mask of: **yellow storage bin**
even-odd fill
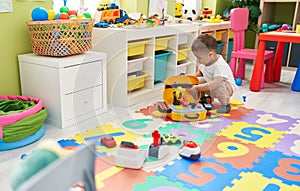
[[[130,42],[128,44],[128,56],[132,56],[141,55],[145,53],[145,49],[146,45],[147,44],[151,41],[149,40],[142,40],[138,41]]]
[[[155,41],[155,51],[163,50],[167,49],[168,45],[168,41],[173,37],[159,37],[161,38],[156,38]]]
[[[224,30],[222,31],[217,31],[216,34],[216,41],[221,41],[222,39],[223,33],[227,32]]]
[[[215,36],[216,41],[221,41],[222,39],[223,33],[227,32],[224,30],[221,31],[216,31],[216,38]],[[203,34],[213,35],[213,32],[204,32]]]
[[[130,91],[138,89],[144,87],[145,82],[145,78],[149,76],[150,75],[149,73],[141,72],[139,76],[134,75],[128,76],[128,91]]]
[[[192,48],[186,47],[179,47],[177,61],[183,61],[183,60],[187,59],[187,56],[189,52],[191,49]]]
[[[234,33],[231,29],[229,32],[229,39],[233,39],[234,37]]]

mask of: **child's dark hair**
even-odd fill
[[[207,34],[200,34],[193,42],[192,47],[192,51],[206,50],[209,51],[216,51],[217,49],[217,43],[216,39],[212,36]]]

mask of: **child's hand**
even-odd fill
[[[194,85],[189,89],[188,90],[188,91],[191,95],[196,96],[194,95],[199,95],[200,90],[198,89],[198,85]]]

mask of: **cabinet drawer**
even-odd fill
[[[103,106],[103,89],[102,91],[103,86],[101,85],[96,87],[85,90],[70,94],[64,96],[63,112],[62,112],[64,116],[64,120],[69,120],[95,111],[96,110],[101,109]]]
[[[66,94],[78,91],[97,86],[98,85],[102,84],[102,80],[103,62],[101,61],[96,61],[98,62],[93,62],[74,66],[61,69],[61,75],[60,73],[61,78],[62,94]]]

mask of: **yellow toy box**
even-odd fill
[[[182,75],[178,76],[174,76],[168,77],[165,81],[163,95],[164,102],[159,103],[158,110],[163,113],[164,113],[173,120],[178,121],[195,121],[204,120],[206,117],[206,110],[200,102],[199,104],[201,98],[201,94],[195,95],[190,94],[188,90],[194,85],[199,84],[198,78],[194,76],[187,76]]]

